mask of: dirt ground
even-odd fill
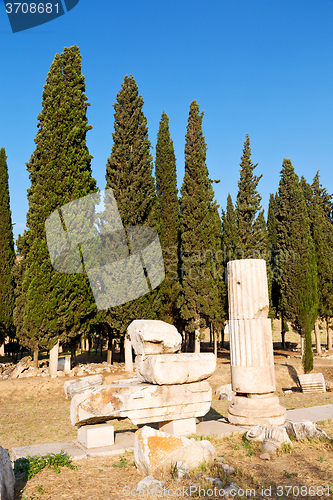
[[[333,494],[333,447],[330,441],[293,442],[292,449],[283,449],[266,461],[259,458],[262,451],[260,445],[250,444],[239,435],[223,439],[216,437],[209,438],[218,452],[237,472],[228,478],[219,468],[195,470],[187,480],[176,481],[169,475],[164,477],[167,490],[147,493],[146,498],[188,498],[191,489],[192,497],[222,498],[211,494],[208,477],[219,477],[223,482],[232,481],[242,488],[239,497],[276,498],[300,497],[305,498],[331,498]],[[31,378],[0,381],[0,445],[11,451],[12,447],[76,439],[77,431],[69,422],[70,402],[65,399],[63,384],[66,379]],[[113,500],[138,496],[132,489],[141,478],[135,469],[133,453],[127,453],[122,457],[106,457],[77,461],[78,469],[61,468],[59,474],[50,469],[44,469],[26,483],[22,480],[17,482],[16,500],[60,500],[64,499],[83,500]],[[301,359],[293,357],[299,353],[280,349],[279,344],[275,344],[275,368],[277,387],[280,403],[288,409],[333,403],[333,393],[315,394],[302,394],[297,384],[297,375],[302,373]],[[229,353],[227,349],[220,349],[218,353],[218,364],[215,372],[209,379],[214,394],[219,385],[230,383],[230,368]],[[326,381],[333,382],[333,358],[315,358],[314,372],[323,372]],[[209,413],[202,419],[215,419],[227,416],[227,409],[231,402],[217,400],[215,396]],[[116,431],[127,430],[134,431],[137,427],[126,421],[114,423]],[[119,373],[105,374],[106,383],[126,377],[125,373],[119,369]],[[329,421],[319,424],[333,438],[333,421]],[[285,389],[292,389],[292,394],[284,395]],[[200,496],[195,488],[201,487]]]

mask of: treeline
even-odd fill
[[[55,271],[51,264],[45,235],[45,220],[53,212],[65,204],[98,191],[91,169],[91,156],[86,145],[86,134],[92,127],[88,124],[84,77],[81,71],[81,54],[76,45],[56,55],[49,71],[43,93],[42,110],[38,116],[36,146],[27,165],[31,184],[28,190],[27,230],[16,239],[17,253],[15,257],[9,197],[7,159],[4,148],[0,152],[0,221],[2,238],[0,245],[0,346],[8,335],[38,355],[38,349],[50,349],[58,342],[75,344],[79,337],[87,338],[97,334],[104,336],[111,343],[113,338],[124,338],[128,326],[135,318],[158,319],[174,324],[183,335],[185,344],[191,350],[200,350],[200,333],[208,327],[215,338],[224,329],[227,313],[226,265],[229,260],[244,258],[262,258],[266,260],[270,295],[270,318],[281,318],[283,345],[288,322],[305,340],[303,363],[306,372],[311,371],[313,361],[311,332],[315,326],[317,351],[320,352],[318,321],[324,319],[329,333],[329,324],[333,311],[332,198],[321,185],[318,172],[310,186],[303,177],[300,182],[289,159],[283,161],[278,192],[270,196],[267,222],[264,216],[258,186],[261,177],[253,174],[257,165],[251,161],[250,136],[246,136],[241,158],[237,197],[234,204],[229,193],[225,210],[220,215],[213,188],[214,180],[210,179],[206,163],[206,145],[202,127],[203,113],[194,99],[190,106],[185,143],[185,172],[181,193],[177,192],[176,161],[167,114],[162,112],[157,139],[155,165],[151,152],[147,121],[143,111],[143,101],[133,76],[126,76],[114,104],[114,126],[112,150],[106,165],[106,188],[112,188],[124,226],[148,226],[156,229],[160,238],[165,266],[165,280],[149,293],[127,303],[102,311],[97,309],[86,272],[79,274],[66,274]]]

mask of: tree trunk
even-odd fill
[[[214,328],[213,333],[214,348],[214,352],[216,359],[217,357],[217,344],[218,346],[217,339],[217,333]]]
[[[38,357],[39,351],[38,347],[34,349],[33,354],[33,367],[37,369],[38,369]]]
[[[332,350],[332,331],[329,326],[329,323],[331,318],[326,317],[326,323],[327,341],[327,349],[328,351]]]
[[[322,354],[321,346],[320,333],[319,324],[319,320],[317,319],[314,326],[315,341],[316,349],[317,354],[321,356]]]
[[[0,356],[4,356],[5,354],[4,346],[5,348],[4,342],[0,347]]]
[[[284,316],[285,315],[281,314],[281,340],[282,348],[284,349],[286,348],[285,339],[285,327]]]
[[[112,363],[113,365],[113,334],[111,330],[110,330],[108,334],[108,342],[107,359],[107,363],[111,365]]]
[[[88,338],[88,356],[90,356],[91,349],[92,345],[92,339],[90,335]]]
[[[59,341],[58,339],[58,341],[55,345],[49,352],[49,374],[52,378],[57,376],[58,364]]]
[[[90,351],[89,342],[89,338],[86,338],[85,341],[85,351],[89,351],[88,352]]]
[[[82,335],[80,340],[81,346],[81,354],[83,353],[85,349],[84,350],[85,346],[85,341],[83,335]]]
[[[210,342],[209,346],[212,347],[213,343],[213,336],[212,327],[210,323]]]
[[[71,356],[71,368],[73,367],[76,361],[76,340],[77,339],[73,338],[70,340]]]
[[[128,372],[132,373],[133,371],[132,349],[131,342],[129,337],[126,333],[125,336],[124,342],[125,354],[125,371]]]
[[[221,341],[220,345],[221,349],[225,347],[224,343],[225,341],[225,336],[224,327],[221,331]]]
[[[100,340],[99,336],[97,336],[96,343],[95,357],[97,354]]]
[[[304,337],[302,336],[300,337],[301,349],[301,357],[303,360],[304,352]]]
[[[195,331],[195,347],[194,352],[196,353],[200,353],[200,330],[198,329],[196,330]]]

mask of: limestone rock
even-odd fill
[[[216,370],[216,356],[212,353],[182,353],[178,354],[167,354],[142,356],[137,354],[135,361],[136,372],[140,381],[160,385],[168,385],[190,383],[206,379]]]
[[[269,453],[262,453],[259,457],[260,459],[265,460],[270,460],[270,456]]]
[[[215,394],[218,395],[220,400],[225,400],[232,401],[233,398],[236,393],[232,390],[232,384],[221,385],[216,391]]]
[[[174,326],[159,320],[134,320],[129,326],[127,331],[130,336],[132,345],[137,355],[160,354],[167,354],[180,352],[182,341],[182,337]]]
[[[225,498],[231,497],[232,498],[236,496],[238,490],[240,489],[237,484],[232,482],[229,482],[225,484],[223,488],[224,493],[223,496]]]
[[[189,384],[163,386],[141,383],[132,379],[127,383],[126,379],[113,384],[105,385],[93,389],[87,394],[76,394],[72,399],[70,413],[72,425],[84,425],[107,421],[116,418],[129,418],[133,424],[168,421],[203,416],[209,411],[212,397],[212,391],[208,381],[202,381]]]
[[[188,465],[185,462],[181,461],[177,461],[175,465],[175,467],[173,477],[177,479],[181,479],[187,476],[190,471],[190,469]]]
[[[139,473],[146,475],[152,474],[155,471],[159,471],[170,472],[178,461],[186,462],[190,471],[203,463],[212,464],[216,456],[216,451],[209,441],[197,441],[183,437],[174,436],[145,426],[135,433],[134,456],[135,463]]]
[[[80,394],[90,390],[103,384],[104,380],[103,375],[92,375],[80,379],[67,381],[64,384],[64,389],[66,398],[71,400],[75,394]]]
[[[272,453],[276,451],[283,443],[287,444],[291,444],[291,442],[285,428],[278,426],[275,425],[271,426],[256,426],[251,429],[247,432],[246,437],[249,441],[259,441],[263,443],[262,447],[264,452]]]
[[[288,421],[285,426],[286,431],[289,437],[293,436],[297,440],[312,438],[320,438],[324,437],[328,438],[326,432],[316,427],[314,423],[310,421],[298,422],[292,422]]]
[[[8,450],[0,446],[0,500],[14,500],[14,495],[15,479],[13,470],[9,455]]]
[[[227,464],[221,463],[219,463],[220,468],[222,468],[226,475],[230,475],[234,473],[235,473],[235,469]]]
[[[138,483],[136,485],[134,488],[135,491],[139,493],[140,492],[144,492],[147,490],[160,490],[164,488],[165,486],[165,482],[157,480],[153,476],[149,475],[150,476],[147,476]]]
[[[30,363],[32,359],[30,356],[25,356],[27,357],[22,358],[16,365],[14,369],[10,374],[9,377],[12,378],[18,378],[20,374],[30,366]]]

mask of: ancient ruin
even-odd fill
[[[269,303],[266,264],[263,259],[244,259],[235,261],[230,261],[227,266],[229,310],[229,327],[232,389],[236,394],[234,402],[228,409],[228,418],[230,423],[240,425],[284,425],[286,418],[286,411],[279,403],[278,396],[274,395],[275,381],[271,322],[268,318]]]

